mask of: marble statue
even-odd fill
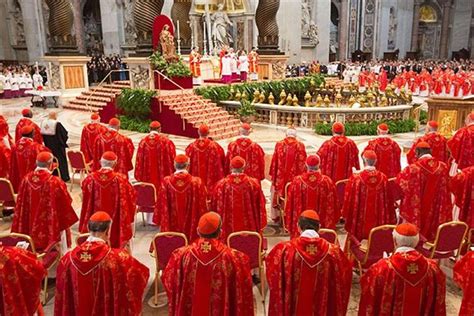
[[[212,25],[212,39],[215,43],[216,47],[218,50],[225,46],[229,46],[233,42],[231,36],[228,31],[228,26],[232,26],[232,22],[230,20],[228,16],[223,9],[224,7],[222,3],[218,5],[217,11],[213,13],[211,17]]]
[[[301,12],[302,10],[301,24],[302,36],[304,37],[308,36],[310,26],[311,18],[311,9],[310,5],[309,0],[303,0],[301,3]]]
[[[160,34],[160,41],[162,52],[163,57],[169,62],[177,59],[175,46],[174,41],[174,37],[169,30],[170,25],[166,24],[165,24]]]
[[[308,33],[309,41],[311,44],[317,46],[319,43],[319,30],[317,25],[316,25],[314,21],[311,21],[309,27]]]

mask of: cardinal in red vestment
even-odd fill
[[[364,169],[359,173],[354,173],[349,179],[345,188],[344,200],[342,213],[345,220],[345,228],[349,235],[356,238],[359,241],[367,239],[372,228],[382,225],[389,224],[394,224],[396,221],[396,217],[394,205],[389,193],[387,176],[375,167],[379,158],[373,150],[367,150],[363,153]]]
[[[306,153],[305,145],[296,139],[296,128],[291,127],[287,130],[285,139],[276,143],[270,167],[270,175],[272,182],[272,191],[273,195],[272,200],[272,212],[271,216],[274,221],[278,221],[279,217],[280,201],[285,195],[285,186],[292,181],[294,177],[298,176],[306,171],[305,163],[307,154]]]
[[[265,198],[259,181],[243,173],[245,166],[245,160],[237,155],[231,162],[231,174],[219,181],[216,185],[211,198],[211,209],[218,213],[223,218],[222,232],[221,237],[225,241],[230,233],[238,231],[254,231],[261,234],[267,222],[265,203]]]
[[[95,142],[99,134],[103,133],[108,129],[100,123],[100,116],[94,112],[91,116],[91,122],[83,127],[81,135],[80,149],[84,156],[86,163],[88,163],[93,160],[94,156],[94,148]]]
[[[451,179],[451,190],[455,197],[455,203],[459,208],[459,220],[464,222],[468,224],[469,228],[474,228],[474,166],[463,169],[463,170]]]
[[[459,315],[474,315],[474,299],[473,301],[474,293],[474,251],[470,251],[458,261],[453,268],[454,280],[459,286],[463,291],[463,298]]]
[[[0,178],[8,178],[11,160],[11,148],[8,146],[0,139]]]
[[[383,173],[389,178],[396,177],[401,170],[401,166],[400,162],[401,152],[400,146],[388,136],[389,130],[388,125],[384,123],[378,124],[377,131],[378,136],[376,139],[370,140],[367,146],[364,150],[363,153],[368,150],[373,150],[378,158],[375,166],[379,171]]]
[[[15,143],[12,137],[9,132],[9,126],[7,121],[4,116],[0,115],[0,142],[4,141],[3,142],[10,147],[12,147]]]
[[[34,134],[34,129],[32,125],[23,126],[21,133],[22,137],[11,150],[9,178],[16,193],[18,190],[20,183],[26,174],[34,170],[36,166],[36,158],[39,153],[43,151],[49,151],[49,149],[33,140]]]
[[[301,235],[289,241],[278,243],[270,252],[265,259],[266,263],[266,273],[270,292],[269,315],[289,316],[293,315],[310,316],[323,315],[342,316],[346,315],[352,282],[352,268],[348,259],[337,245],[331,244],[318,235],[320,223],[318,214],[312,210],[305,210],[298,219],[298,228]]]
[[[240,129],[240,137],[228,145],[226,160],[226,172],[230,174],[230,161],[236,156],[242,157],[246,162],[244,173],[260,181],[265,178],[265,155],[261,146],[249,138],[251,128],[249,124],[243,123]]]
[[[208,194],[212,194],[215,184],[225,176],[224,163],[225,165],[225,154],[223,148],[216,142],[208,137],[209,131],[209,127],[203,123],[198,130],[199,138],[187,146],[186,151],[185,151],[190,160],[190,164],[189,173],[194,176],[199,177],[207,188]]]
[[[119,315],[136,316],[142,315],[142,299],[149,275],[148,268],[135,259],[125,249],[113,249],[108,244],[112,221],[108,213],[99,211],[93,214],[88,221],[88,228],[90,235],[86,241],[64,255],[58,265],[57,272],[55,303],[55,316],[85,315],[115,316]]]
[[[152,183],[158,190],[164,177],[171,175],[174,171],[174,159],[176,155],[176,151],[174,143],[168,138],[160,133],[161,129],[161,124],[156,121],[150,122],[150,133],[140,141],[137,153],[134,174],[135,172],[135,177],[138,181]]]
[[[445,297],[446,293],[446,277],[434,260],[427,259],[415,249],[419,241],[418,227],[408,223],[397,226],[394,232],[395,253],[388,258],[382,259],[370,267],[368,271],[361,277],[361,298],[359,306],[359,316],[419,315],[442,316],[446,315]]]
[[[44,143],[43,142],[41,131],[40,127],[35,123],[32,120],[33,114],[31,110],[27,108],[22,110],[22,114],[23,118],[21,118],[17,124],[15,131],[15,143],[19,141],[21,139],[22,135],[22,128],[28,125],[32,126],[34,130],[34,140],[40,144]]]
[[[81,213],[79,225],[79,231],[82,233],[87,233],[88,229],[87,225],[90,217],[97,211],[102,211],[107,213],[111,216],[113,223],[110,232],[110,245],[114,248],[122,248],[126,246],[128,242],[132,237],[132,227],[134,220],[136,204],[135,190],[125,176],[121,173],[113,171],[119,159],[115,153],[109,151],[102,154],[101,164],[102,168],[88,175],[81,184],[83,196]]]
[[[184,233],[190,242],[198,238],[196,230],[200,216],[207,211],[207,192],[205,186],[199,177],[192,176],[188,173],[189,163],[189,158],[185,155],[177,155],[175,158],[175,167],[176,171],[173,175],[165,177],[159,190],[158,208],[155,211],[153,219],[154,223],[161,226],[160,230],[163,232],[171,231]]]
[[[353,169],[360,169],[357,144],[344,135],[344,125],[338,121],[332,125],[333,136],[332,138],[324,142],[318,151],[318,154],[321,160],[321,172],[331,178],[335,182],[340,180],[347,179],[352,175]]]
[[[11,231],[28,235],[31,237],[34,243],[36,250],[40,252],[56,242],[65,241],[66,237],[64,232],[77,222],[78,218],[72,207],[72,199],[68,191],[65,183],[51,173],[53,158],[52,154],[48,152],[42,152],[37,155],[36,162],[37,168],[25,176],[20,185],[13,220]]]
[[[288,190],[285,205],[285,227],[289,232],[292,238],[297,237],[299,233],[297,224],[300,214],[307,209],[317,210],[320,217],[321,226],[325,228],[335,229],[336,224],[340,218],[340,213],[337,204],[337,196],[335,184],[328,176],[322,174],[319,169],[320,159],[318,155],[309,155],[306,160],[307,171],[301,175],[294,178],[288,187]]]
[[[120,128],[120,121],[113,117],[109,122],[109,126],[106,131],[98,135],[95,142],[94,149],[94,170],[100,169],[100,160],[104,152],[111,151],[117,155],[118,159],[115,170],[123,174],[128,178],[128,172],[133,169],[132,159],[134,151],[134,146],[132,140],[126,136],[123,135],[118,132]]]
[[[0,287],[1,291],[0,302],[0,315],[11,316],[20,316],[35,315],[40,306],[40,296],[42,281],[46,275],[46,271],[41,262],[37,259],[36,255],[26,250],[20,248],[0,245]]]
[[[429,121],[426,127],[426,131],[425,135],[415,140],[411,148],[407,154],[407,158],[409,165],[415,162],[417,158],[415,153],[417,144],[421,142],[425,142],[429,144],[432,152],[432,156],[438,160],[448,164],[449,160],[449,152],[446,138],[437,132],[438,128],[438,123],[435,121]]]
[[[252,281],[248,256],[225,245],[219,238],[222,222],[218,213],[210,212],[203,215],[199,220],[198,230],[199,238],[190,245],[174,251],[163,273],[162,280],[168,296],[168,309],[169,315],[218,315],[222,316],[241,315],[254,315]]]
[[[401,189],[402,197],[400,208],[400,216],[406,221],[414,224],[420,228],[420,234],[425,238],[431,241],[434,240],[438,226],[452,219],[452,210],[453,206],[449,189],[449,171],[447,165],[443,162],[437,160],[431,156],[431,152],[429,144],[425,142],[421,142],[417,144],[416,154],[418,158],[416,162],[406,167],[398,176],[396,180]]]
[[[457,165],[459,169],[463,169],[474,165],[474,112],[471,112],[466,119],[466,126],[459,129],[455,134],[448,142],[448,146],[450,150],[451,154]]]

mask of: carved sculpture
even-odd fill
[[[72,34],[72,28],[74,20],[73,10],[71,2],[67,0],[45,0],[49,10],[49,18],[48,22],[49,30],[52,42],[52,51],[61,52],[65,50],[75,50],[75,46],[76,42],[74,37]]]
[[[260,51],[271,53],[278,53],[279,32],[278,25],[276,20],[276,16],[280,5],[280,0],[260,0],[257,7],[255,17],[258,30],[258,47]]]
[[[148,88],[149,82],[149,72],[148,68],[142,67],[140,64],[138,67],[134,68],[131,70],[133,85],[136,88],[140,88],[144,89]]]
[[[20,4],[17,2],[15,2],[15,5],[13,13],[12,13],[15,24],[15,33],[16,45],[21,46],[26,46],[26,44],[24,30],[23,18]]]
[[[311,20],[311,6],[309,2],[309,0],[303,0],[301,3],[301,32],[303,37],[308,34],[310,24]]]
[[[164,0],[136,0],[134,5],[133,14],[137,36],[137,51],[143,53],[147,53],[151,52],[152,44],[152,29],[154,20],[156,16],[160,15],[164,4]]]
[[[223,10],[224,7],[222,3],[218,5],[218,10],[211,15],[212,27],[212,39],[215,43],[216,49],[220,50],[224,46],[230,46],[233,42],[232,37],[228,30],[228,26],[232,26],[232,22],[230,20],[228,16]]]
[[[134,1],[132,0],[124,0],[120,3],[123,9],[124,21],[124,36],[125,44],[128,45],[132,46],[136,45],[137,33],[135,26],[134,19]]]
[[[165,23],[159,37],[162,53],[162,54],[166,61],[171,62],[176,61],[178,58],[177,54],[176,56],[176,51],[174,41],[174,37],[169,30],[169,25]]]
[[[317,46],[319,43],[319,31],[317,26],[314,21],[311,21],[308,30],[308,35],[310,44]]]

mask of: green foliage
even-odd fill
[[[214,102],[225,101],[229,100],[231,96],[231,87],[233,88],[235,93],[239,92],[243,95],[244,91],[248,96],[253,96],[254,91],[258,90],[268,96],[271,91],[277,100],[282,90],[284,89],[286,93],[296,94],[299,100],[303,100],[306,92],[307,91],[313,92],[318,87],[325,82],[323,76],[319,75],[314,75],[301,78],[280,80],[261,82],[256,82],[237,84],[230,86],[213,86],[196,88],[194,92],[206,99],[210,99]]]
[[[244,99],[240,102],[241,104],[237,111],[240,117],[245,117],[249,116],[257,114],[256,113],[256,109],[254,105],[248,100],[244,100]]]
[[[345,135],[349,136],[372,135],[377,135],[377,126],[383,121],[372,121],[365,123],[354,123],[350,122],[345,124]],[[414,130],[415,126],[415,122],[411,118],[406,120],[395,120],[385,121],[389,128],[391,134],[402,133],[410,132]],[[317,123],[314,127],[315,133],[321,135],[332,135],[332,123]]]
[[[181,58],[177,62],[168,63],[160,53],[157,51],[151,55],[149,59],[154,68],[158,70],[167,76],[172,77],[187,77],[191,76],[191,72],[187,65],[184,64]]]
[[[121,94],[119,98],[117,103],[119,108],[127,117],[131,118],[142,119],[146,119],[149,115],[151,111],[150,106],[152,97],[156,96],[156,91],[152,90],[138,89],[124,89]]]
[[[420,113],[420,123],[422,124],[426,124],[428,119],[428,112],[424,110],[421,110]]]
[[[149,131],[149,125],[151,121],[152,120],[146,119],[145,120],[131,117],[123,116],[119,116],[119,118],[121,122],[121,128],[127,130],[134,131],[142,133],[148,133]]]

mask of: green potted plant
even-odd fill
[[[165,76],[169,78],[172,82],[161,76],[156,73],[154,74],[155,82],[155,87],[165,90],[172,90],[179,89],[178,85],[183,88],[187,89],[192,87],[192,75],[190,70],[188,66],[183,61],[181,57],[176,61],[172,62],[166,61],[164,57],[157,51],[149,57],[151,65],[152,63],[153,68],[157,70]]]
[[[255,106],[248,100],[243,98],[240,102],[240,106],[237,111],[238,114],[242,123],[250,123],[254,121],[255,120],[256,110]]]

